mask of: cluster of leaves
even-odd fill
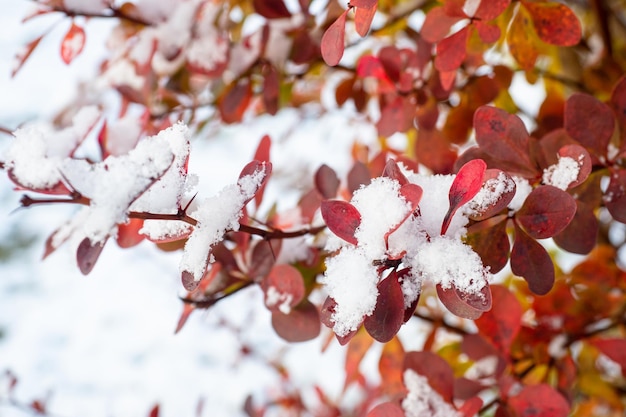
[[[235,227],[223,231],[223,238],[209,246],[201,280],[184,270],[181,277],[187,293],[177,331],[194,310],[207,308],[252,285],[261,289],[276,332],[287,341],[298,342],[326,335],[326,344],[334,340],[333,332],[323,333],[320,323],[333,327],[334,299],[319,305],[320,280],[330,253],[321,242],[328,231],[356,247],[361,214],[349,201],[355,192],[381,176],[398,182],[401,196],[410,207],[405,218],[386,231],[384,245],[401,226],[420,217],[420,207],[430,196],[406,178],[406,171],[454,174],[440,234],[445,235],[455,214],[499,176],[517,185],[481,210],[470,213],[463,238],[493,274],[510,268],[511,274],[486,287],[480,297],[442,286],[425,287],[407,307],[400,285],[413,273],[398,252],[374,260],[379,278],[376,306],[360,328],[337,338],[346,348],[344,393],[356,384],[366,395],[348,411],[318,390],[316,407],[303,403],[296,394],[276,402],[298,412],[322,415],[414,416],[418,409],[468,416],[478,415],[514,416],[621,415],[626,407],[623,399],[626,370],[626,276],[620,265],[619,245],[609,232],[626,224],[626,54],[624,12],[616,3],[488,0],[442,2],[355,0],[342,6],[332,0],[320,8],[317,1],[186,1],[152,10],[143,2],[90,1],[77,8],[75,1],[45,0],[27,20],[58,13],[69,26],[61,44],[60,57],[68,65],[79,57],[85,44],[88,19],[117,19],[111,57],[101,66],[100,81],[118,93],[121,112],[83,132],[64,156],[70,158],[90,130],[97,126],[102,162],[117,152],[124,154],[149,137],[183,119],[200,135],[209,122],[237,123],[251,116],[316,103],[326,111],[322,91],[333,87],[336,105],[351,108],[377,128],[380,150],[354,144],[352,167],[344,179],[324,164],[313,174],[313,184],[289,213],[263,209],[264,191],[271,169],[271,139],[263,136],[250,164],[242,169],[240,180],[263,168],[267,176],[242,202]],[[113,230],[118,245],[131,248],[145,238],[140,232],[145,220],[186,222],[186,231],[154,241],[162,250],[182,250],[198,220],[187,212],[192,199],[178,198],[175,213],[133,211],[130,206],[172,168],[173,162],[151,175],[126,202]],[[23,206],[51,203],[91,204],[65,177],[39,188],[22,183],[14,165],[5,162],[7,173],[19,188],[51,195],[43,198],[22,197]],[[513,98],[512,87],[515,77],[545,86],[546,95],[535,117],[523,112]],[[407,335],[396,336],[403,324],[412,319],[431,324],[421,351],[404,352]],[[379,360],[380,382],[374,384],[358,370],[375,339],[384,343]],[[587,256],[570,273],[561,271],[543,240],[549,238],[564,251]],[[85,274],[93,268],[104,242],[85,239],[78,249],[78,265]],[[307,255],[282,263],[286,238],[303,240]],[[44,34],[28,44],[18,56],[14,77],[36,49]],[[46,256],[59,246],[56,232],[48,241]],[[245,405],[249,415],[260,416],[267,410]],[[246,24],[253,15],[260,23],[251,30]],[[416,382],[425,379],[427,387],[418,392]],[[186,157],[177,169],[186,176]],[[106,105],[98,96],[90,104]],[[402,137],[404,145],[388,139]]]

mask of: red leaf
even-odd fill
[[[522,5],[526,8],[531,15],[535,29],[540,39],[545,42],[550,44],[562,46],[571,46],[575,45],[580,41],[582,33],[580,22],[572,10],[563,4],[555,2],[534,2],[522,1]]]
[[[354,235],[356,229],[360,226],[361,216],[357,209],[349,203],[339,200],[326,200],[321,202],[321,213],[324,220],[329,229],[336,235],[342,239],[355,245],[358,243]]]
[[[575,93],[565,102],[564,115],[564,126],[568,134],[582,145],[591,150],[597,155],[606,157],[609,143],[614,130],[614,118],[611,108],[594,97],[590,95],[579,93]]]
[[[550,386],[546,384],[533,385],[525,386],[517,396],[510,397],[508,401],[509,406],[516,412],[518,416],[526,417],[567,417],[570,411],[570,407],[566,400],[560,393]]]
[[[483,21],[474,21],[474,25],[481,39],[485,43],[493,43],[497,41],[500,37],[501,33],[500,29],[497,25],[484,23]]]
[[[490,218],[507,207],[514,197],[516,192],[516,186],[514,181],[508,173],[498,169],[488,169],[485,171],[483,183],[481,189],[486,189],[491,194],[498,192],[498,188],[502,186],[502,182],[497,179],[501,176],[504,176],[504,182],[511,185],[511,189],[508,191],[503,191],[500,195],[498,199],[491,204],[486,206],[482,205],[476,210],[477,214],[472,214],[471,218],[474,220],[481,220]]]
[[[247,108],[252,96],[252,85],[248,79],[242,79],[237,82],[233,83],[221,96],[218,101],[218,107],[222,120],[226,123],[235,123],[241,121],[244,113]]]
[[[323,164],[316,172],[314,178],[316,188],[320,193],[324,199],[334,198],[337,194],[340,183],[340,181],[337,175],[334,170],[325,164]]]
[[[78,56],[83,50],[86,38],[83,28],[72,22],[72,24],[62,41],[61,46],[61,57],[65,64],[70,64],[72,60]]]
[[[247,164],[242,170],[239,175],[239,179],[249,175],[254,175],[261,171],[264,172],[264,176],[254,193],[255,194],[259,192],[263,188],[272,172],[272,164],[269,162],[265,162],[254,160]]]
[[[273,312],[281,312],[288,315],[292,310],[291,309],[300,303],[304,297],[305,293],[305,288],[304,281],[300,272],[293,266],[286,264],[281,264],[273,267],[269,274],[261,281],[261,287],[265,294],[265,304],[268,309]]]
[[[386,163],[381,176],[390,178],[398,181],[401,186],[410,183],[404,175],[394,159],[389,159]]]
[[[483,21],[488,21],[494,19],[504,12],[512,0],[481,0],[479,5],[473,17],[479,18]]]
[[[622,370],[622,374],[626,376],[626,339],[620,338],[607,338],[605,339],[594,339],[590,342],[610,359],[614,361],[620,365]]]
[[[474,114],[474,125],[476,132],[476,140],[481,149],[494,158],[502,162],[500,168],[511,174],[517,173],[524,176],[533,177],[537,175],[537,170],[529,157],[529,135],[521,119],[502,110],[491,106],[481,106]]]
[[[77,263],[80,270],[82,274],[87,275],[91,272],[97,261],[104,247],[105,242],[99,243],[92,243],[89,238],[84,238],[77,248]]]
[[[184,303],[183,306],[183,310],[179,319],[174,333],[176,334],[181,331],[183,327],[187,321],[191,314],[195,309],[195,305],[191,303]]]
[[[500,285],[491,285],[492,299],[492,309],[489,313],[484,314],[475,321],[478,330],[484,337],[492,342],[505,357],[508,357],[511,346],[521,327],[521,320],[523,311],[521,305],[515,296],[506,288]]]
[[[272,312],[272,325],[277,334],[286,341],[291,342],[298,342],[307,341],[316,338],[320,332],[320,318],[317,308],[312,304],[305,300],[287,315],[277,312]]]
[[[404,321],[404,297],[396,272],[394,271],[378,284],[379,295],[373,313],[365,318],[364,322],[364,326],[368,333],[376,340],[383,343],[390,341],[398,332]]]
[[[342,13],[332,25],[327,29],[322,38],[321,43],[321,53],[323,58],[327,65],[332,66],[336,66],[340,61],[343,55],[345,46],[344,42],[345,38],[345,26],[348,9]]]
[[[287,8],[282,0],[253,0],[253,6],[255,11],[262,16],[268,19],[273,19],[286,18],[291,17],[291,14]]]
[[[274,116],[278,110],[280,90],[280,85],[279,74],[276,68],[273,65],[269,64],[264,67],[263,76],[264,74],[263,82],[262,99],[267,113]]]
[[[622,143],[626,142],[626,76],[622,76],[622,77],[616,84],[612,92],[611,98],[610,102],[616,116],[617,121],[621,131],[621,136],[620,136]]]
[[[359,8],[365,8],[369,9],[377,7],[378,3],[378,0],[351,0],[350,3],[353,6]]]
[[[445,235],[451,221],[458,208],[470,201],[480,190],[483,183],[483,179],[486,169],[486,163],[480,159],[476,159],[470,161],[463,165],[457,174],[451,186],[449,193],[449,208],[444,218],[440,234]]]
[[[439,42],[436,48],[435,67],[442,72],[448,72],[457,70],[463,62],[466,56],[466,47],[469,34],[468,25],[462,29]]]
[[[445,290],[439,283],[436,288],[439,299],[449,311],[458,316],[464,318],[474,320],[480,317],[483,313],[491,308],[491,294],[488,285],[485,286],[479,295],[464,293],[454,287]]]
[[[118,231],[116,240],[118,245],[122,248],[129,248],[135,246],[145,239],[145,235],[139,233],[139,231],[143,226],[143,219],[130,219],[127,223],[118,225]]]
[[[28,43],[16,56],[16,63],[13,68],[11,73],[11,77],[14,77],[21,68],[37,46],[42,39],[43,35]]]
[[[150,411],[148,417],[159,417],[159,404],[155,404],[151,410]]]
[[[554,285],[555,277],[554,266],[550,256],[544,247],[521,230],[521,228],[515,224],[515,239],[511,255],[511,269],[514,274],[522,277],[526,280],[531,291],[538,295],[543,295],[549,292]]]
[[[345,367],[345,373],[346,375],[344,385],[344,390],[352,383],[358,381],[361,375],[359,370],[362,361],[369,350],[373,343],[373,339],[364,331],[361,330],[356,332],[349,342],[346,350]]]
[[[465,17],[459,16],[448,16],[445,11],[443,6],[435,6],[427,14],[420,33],[425,40],[430,43],[436,43],[445,38],[453,25],[463,19]]]
[[[391,100],[387,101],[381,101],[381,115],[376,125],[379,135],[387,137],[397,132],[405,132],[412,127],[415,110],[415,105],[412,103],[410,98],[397,95]]]
[[[478,414],[481,409],[483,405],[483,400],[479,397],[472,397],[465,401],[459,409],[458,411],[465,417],[472,417]]]
[[[519,223],[530,236],[535,239],[542,239],[551,237],[561,232],[571,221],[574,217],[577,208],[576,201],[570,194],[558,188],[548,185],[543,185],[536,188],[529,194],[520,210],[516,214],[516,219]]]
[[[614,219],[622,223],[626,223],[626,170],[622,169],[613,169],[611,173],[610,181],[606,191],[603,197],[604,204]]]
[[[390,402],[386,402],[376,406],[376,407],[369,411],[366,417],[404,417],[405,415],[403,410],[397,404]]]
[[[365,37],[368,32],[377,9],[377,0],[369,1],[369,3],[374,3],[373,7],[365,8],[367,7],[358,6],[352,2],[350,3],[356,7],[355,15],[354,20],[355,24],[355,28],[357,32],[361,37]]]
[[[441,357],[433,352],[425,351],[415,352],[408,352],[405,356],[404,365],[404,369],[411,369],[417,373],[427,378],[430,386],[442,397],[444,401],[451,403],[453,398],[454,376],[453,371],[449,364]]]
[[[271,139],[268,135],[264,135],[259,143],[253,159],[254,160],[262,162],[270,163],[270,159]],[[266,183],[265,180],[260,189],[256,193],[254,198],[256,207],[259,207],[262,201],[264,193]]]

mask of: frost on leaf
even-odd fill
[[[211,253],[211,247],[222,240],[226,231],[235,231],[239,229],[239,220],[242,214],[242,210],[245,205],[254,195],[262,185],[268,173],[271,169],[269,164],[258,164],[258,169],[251,174],[241,176],[236,184],[226,186],[215,196],[206,199],[200,202],[195,210],[189,215],[198,221],[197,222],[185,245],[180,267],[183,276],[191,277],[197,282],[201,279],[209,262],[213,262],[213,257]]]

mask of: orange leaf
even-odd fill
[[[86,36],[83,28],[73,23],[63,39],[61,45],[61,58],[66,64],[70,64],[72,60],[81,53],[84,47]]]
[[[397,395],[402,395],[405,390],[403,382],[403,373],[404,351],[402,344],[398,338],[394,336],[388,343],[384,344],[378,366],[382,381],[381,386],[385,394],[392,396]]]
[[[532,26],[532,20],[526,8],[520,7],[517,12],[510,25],[507,36],[507,42],[510,52],[522,69],[527,70],[533,67],[539,54],[535,40],[536,36]]]
[[[571,46],[575,45],[580,41],[582,32],[580,22],[572,10],[563,4],[555,2],[529,2],[523,1],[522,4],[532,17],[536,32],[541,40],[552,45],[565,46]]]
[[[347,14],[349,9],[346,9],[326,31],[323,36],[321,42],[321,53],[323,58],[327,65],[334,66],[338,64],[344,52],[345,25]]]
[[[344,390],[353,382],[357,381],[360,374],[359,370],[360,364],[373,342],[373,340],[363,328],[358,331],[350,341],[347,348],[346,353],[345,368],[346,376]]]

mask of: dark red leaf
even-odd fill
[[[476,140],[481,149],[489,155],[502,163],[497,166],[511,174],[518,174],[529,177],[534,177],[538,173],[536,168],[529,158],[529,135],[521,119],[515,115],[510,114],[503,110],[489,106],[482,106],[474,113],[474,125],[476,132]]]
[[[369,3],[374,3],[373,7],[369,7],[369,8],[358,6],[352,2],[350,3],[357,7],[355,13],[354,21],[355,23],[355,28],[357,32],[360,36],[365,37],[368,32],[377,9],[377,0]]]
[[[536,294],[541,295],[547,294],[554,285],[555,277],[554,266],[551,257],[544,247],[535,240],[530,237],[515,224],[515,239],[511,255],[511,269],[514,274],[522,277],[526,280],[531,291]]]
[[[449,193],[449,208],[444,218],[440,234],[445,235],[451,221],[458,208],[470,201],[480,190],[482,186],[484,174],[486,170],[486,164],[483,160],[475,159],[463,165],[457,174],[451,186]]]
[[[581,93],[573,93],[565,103],[564,116],[564,126],[568,134],[582,145],[591,150],[598,156],[606,156],[610,140],[614,130],[614,119],[612,110],[609,106],[601,102],[593,96]]]
[[[196,281],[193,274],[191,272],[187,271],[183,271],[181,274],[181,282],[185,290],[190,291],[190,292],[196,289],[200,283],[200,280]]]
[[[514,197],[516,192],[516,186],[514,181],[509,174],[498,169],[488,169],[485,171],[483,183],[481,189],[487,190],[491,195],[500,194],[498,199],[488,205],[482,204],[476,208],[476,212],[470,216],[474,220],[478,220],[487,219],[492,217],[507,207]],[[511,188],[507,191],[503,191],[499,189],[503,187],[503,183]]]
[[[357,209],[349,203],[339,200],[326,200],[321,202],[321,213],[324,220],[329,229],[336,235],[342,239],[355,245],[357,244],[357,240],[354,236],[356,229],[360,226],[361,216]]]
[[[543,185],[536,188],[529,194],[520,210],[516,214],[516,219],[519,223],[530,236],[535,239],[542,239],[551,237],[559,233],[571,222],[575,215],[577,206],[574,198],[566,192],[558,188],[548,185]]]
[[[265,295],[265,306],[273,312],[280,312],[284,314],[290,314],[293,308],[301,302],[305,294],[305,287],[303,278],[299,270],[288,264],[281,264],[273,267],[269,274],[260,283]]]
[[[509,398],[508,403],[511,408],[516,412],[518,416],[527,417],[567,417],[570,411],[570,407],[565,398],[557,391],[549,385],[545,384],[538,384],[525,386],[518,395]]]
[[[394,403],[390,402],[386,402],[378,405],[370,411],[368,413],[366,417],[403,417],[405,416],[404,412],[401,407]]]
[[[622,223],[626,223],[626,170],[620,169],[613,169],[611,173],[610,181],[607,189],[603,197],[604,204],[614,219]]]
[[[397,95],[392,100],[381,102],[381,115],[376,125],[379,135],[387,137],[398,132],[405,132],[412,127],[415,109],[415,105],[411,102],[411,98]]]
[[[277,70],[273,65],[269,64],[265,68],[263,72],[263,84],[262,97],[265,108],[268,114],[273,115],[277,113],[279,104],[280,86],[279,74]]]
[[[573,219],[564,230],[554,236],[553,239],[556,244],[563,249],[571,253],[582,254],[588,254],[596,246],[599,229],[599,225],[598,220],[592,208],[580,201],[576,199],[577,209]]]
[[[334,170],[325,164],[323,164],[318,169],[315,174],[314,179],[316,188],[320,193],[324,199],[330,199],[336,197],[340,183],[340,181],[337,175]]]
[[[234,83],[228,88],[226,90],[218,100],[218,108],[223,121],[226,123],[235,123],[241,121],[244,113],[247,108],[252,96],[252,85],[248,79],[240,79],[239,81]]]
[[[262,16],[268,19],[288,18],[292,15],[287,8],[282,0],[253,0],[253,6],[256,12]]]
[[[476,224],[469,229],[467,242],[481,258],[483,265],[490,267],[490,272],[495,274],[503,269],[506,265],[508,261],[510,249],[510,244],[508,235],[506,231],[507,221],[507,215],[501,215]]]
[[[469,35],[469,27],[467,26],[439,42],[436,48],[435,67],[442,72],[447,72],[456,71],[461,65],[465,59],[467,53],[466,50],[467,42]]]
[[[259,143],[253,159],[257,161],[269,163],[270,161],[271,139],[269,135],[264,135]],[[255,204],[257,208],[261,204],[264,193],[266,182],[264,182],[260,189],[257,192],[255,196]]]
[[[301,342],[313,339],[319,335],[320,331],[320,318],[317,308],[309,302],[305,300],[294,309],[288,315],[278,312],[272,312],[272,325],[277,334],[286,341],[291,342]]]
[[[454,164],[457,159],[457,153],[452,147],[450,143],[440,130],[435,129],[429,130],[423,128],[417,131],[417,139],[415,143],[415,153],[420,163],[430,169],[436,174],[448,174],[452,173]]]
[[[371,175],[369,170],[366,165],[359,161],[355,161],[354,165],[350,170],[347,177],[348,189],[351,194],[362,186],[368,185],[371,181]]]
[[[492,310],[478,318],[475,322],[479,332],[484,337],[492,342],[505,357],[508,357],[511,346],[521,327],[521,320],[523,312],[521,305],[513,293],[510,292],[507,288],[500,285],[491,285],[492,299]]]
[[[563,4],[555,2],[538,2],[522,1],[522,5],[526,8],[532,17],[533,23],[536,31],[540,39],[547,43],[560,46],[571,46],[575,45],[580,41],[582,33],[580,22],[574,13],[570,8]]]
[[[622,374],[626,376],[626,339],[622,338],[608,338],[604,339],[595,339],[591,340],[591,344],[597,348],[605,355],[610,359],[614,361],[619,364],[622,370]]]
[[[61,44],[61,57],[65,64],[70,64],[83,50],[86,38],[84,29],[73,22],[72,23],[70,28],[64,37]]]
[[[264,279],[269,274],[273,267],[280,252],[283,240],[277,239],[269,241],[267,240],[260,240],[253,248],[248,269],[250,277],[253,281],[258,282]]]
[[[86,275],[90,273],[94,267],[104,247],[105,242],[92,243],[89,238],[84,238],[77,248],[77,263],[80,270],[82,274]]]
[[[430,386],[442,397],[444,401],[451,403],[453,398],[454,378],[453,370],[447,362],[440,356],[430,351],[423,351],[419,352],[408,352],[405,356],[404,365],[404,369],[411,369],[417,373],[427,378]]]
[[[454,287],[445,290],[439,283],[436,287],[438,297],[447,309],[452,313],[463,318],[474,320],[480,317],[483,313],[491,308],[491,295],[488,284],[483,289],[480,295],[465,293]]]
[[[345,46],[345,26],[348,9],[342,13],[332,25],[327,29],[322,38],[321,43],[321,53],[323,58],[327,65],[334,66],[339,63],[344,52]]]
[[[381,176],[390,178],[398,181],[401,186],[410,183],[404,175],[394,159],[389,159],[386,163],[383,171]]]
[[[453,25],[463,19],[463,16],[449,16],[445,11],[443,6],[435,6],[427,14],[420,33],[424,40],[430,43],[436,43],[445,38]]]
[[[610,103],[614,111],[618,124],[620,127],[620,137],[622,144],[622,148],[626,139],[626,76],[622,76],[622,77],[616,84],[612,92]]]
[[[364,326],[368,333],[376,340],[383,343],[390,341],[398,332],[404,321],[404,297],[396,272],[394,271],[377,285],[379,293],[375,308],[372,314],[364,319]]]

